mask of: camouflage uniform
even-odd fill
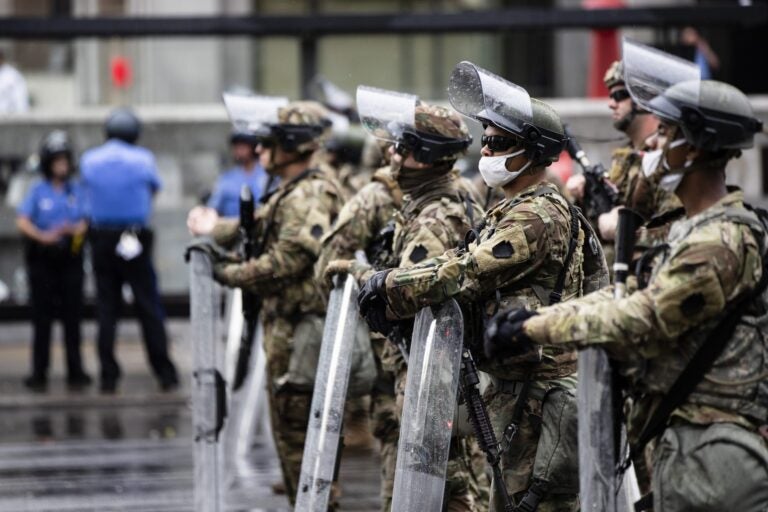
[[[317,280],[322,283],[324,270],[332,260],[354,258],[356,250],[368,248],[376,242],[376,237],[392,218],[402,201],[402,194],[388,168],[382,168],[375,173],[371,182],[363,187],[343,207],[333,228],[323,239],[321,252],[315,267]],[[381,489],[382,511],[386,512],[390,510],[395,471],[399,426],[395,409],[394,388],[394,374],[382,367],[382,357],[386,344],[386,338],[378,333],[371,333],[371,341],[377,368],[377,380],[371,396],[371,419],[373,423],[373,434],[380,441],[381,471]]]
[[[482,304],[484,309],[479,315],[490,314],[498,307],[525,307],[536,309],[547,303],[565,259],[570,239],[571,216],[568,203],[549,183],[542,182],[520,192],[516,197],[503,200],[485,214],[484,223],[477,239],[464,250],[452,250],[410,269],[396,269],[387,276],[387,293],[390,307],[398,316],[407,317],[426,305],[442,303],[452,296],[465,305]],[[479,368],[492,376],[491,384],[484,394],[495,431],[501,434],[509,424],[523,381],[532,379],[531,391],[524,405],[518,436],[502,454],[502,468],[508,490],[519,497],[530,487],[533,466],[536,455],[544,404],[575,392],[576,353],[571,349],[545,348],[534,352],[499,361],[478,358]],[[563,297],[569,299],[580,295],[583,283],[582,250],[584,231],[580,230],[578,243],[567,272]],[[572,510],[576,501],[575,495],[552,493],[540,505],[538,511]],[[494,510],[503,510],[498,497],[494,496]],[[499,304],[493,299],[499,290]],[[475,339],[468,342],[475,344],[481,340]],[[575,446],[565,448],[575,451]]]
[[[668,241],[670,250],[657,261],[648,287],[615,302],[609,288],[578,300],[544,309],[525,323],[525,333],[537,343],[562,347],[602,346],[621,366],[635,401],[628,419],[629,438],[632,442],[706,335],[726,317],[728,306],[751,292],[762,275],[761,251],[765,247],[742,217],[756,218],[743,207],[741,191],[733,191],[708,210],[673,224]],[[764,510],[768,501],[768,451],[765,441],[755,431],[768,421],[768,389],[765,378],[767,370],[765,338],[753,327],[743,323],[713,366],[682,406],[675,410],[653,453],[654,508],[658,511],[697,510]]]
[[[240,264],[217,264],[214,276],[224,284],[253,290],[262,300],[260,319],[263,325],[268,377],[268,391],[273,435],[281,464],[287,495],[292,503],[296,495],[312,393],[312,382],[295,382],[291,373],[294,363],[292,356],[299,345],[296,340],[312,340],[318,342],[322,337],[325,300],[314,279],[313,265],[320,251],[321,238],[329,231],[344,199],[340,186],[332,177],[321,171],[309,169],[297,177],[282,182],[257,212],[257,231],[255,239],[265,241],[263,253],[259,257]],[[278,112],[280,123],[317,124],[313,109],[305,108],[308,102],[293,102]],[[220,223],[214,233],[215,241],[225,244],[231,240],[236,223]],[[307,150],[300,146],[299,151]]]

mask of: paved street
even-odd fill
[[[148,374],[136,326],[127,321],[122,325],[118,354],[125,375],[117,396],[102,396],[92,389],[83,393],[70,393],[64,386],[60,343],[55,344],[49,394],[31,394],[19,384],[28,367],[27,341],[30,329],[25,325],[1,325],[0,330],[0,512],[41,511],[119,511],[154,512],[191,511],[193,501],[193,444],[191,410],[189,406],[190,354],[185,342],[188,326],[186,322],[172,322],[170,326],[175,359],[183,373],[183,388],[177,393],[159,394],[153,379]],[[272,493],[271,484],[279,480],[279,470],[270,437],[261,436],[254,439],[254,449],[249,461],[249,474],[230,477],[226,508],[231,511],[289,511],[287,500]],[[347,450],[341,469],[343,510],[363,511],[378,510],[378,482],[379,464],[370,449]],[[86,325],[84,353],[88,371],[95,376],[97,368],[93,343],[94,325]],[[225,470],[234,476],[235,468],[229,467]]]

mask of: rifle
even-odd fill
[[[586,218],[595,219],[600,215],[608,212],[618,203],[618,192],[614,186],[606,180],[607,171],[602,164],[591,164],[583,149],[571,133],[568,125],[564,125],[564,133],[566,137],[566,149],[571,158],[577,161],[582,169],[586,181],[584,197],[582,201]]]
[[[259,297],[243,288],[242,295],[242,308],[244,323],[233,381],[233,391],[239,390],[246,378],[261,305],[261,301]],[[241,189],[240,196],[240,221],[239,230],[242,241],[241,254],[244,262],[258,256],[256,244],[253,235],[255,224],[254,211],[255,207],[252,191],[248,185],[244,184]]]
[[[500,446],[496,438],[485,403],[480,395],[478,371],[469,349],[464,347],[462,351],[460,371],[460,386],[461,396],[467,409],[468,415],[480,447],[485,454],[493,473],[493,479],[501,493],[504,501],[504,512],[513,512],[517,510],[504,482],[500,464],[501,459]]]

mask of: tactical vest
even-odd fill
[[[760,424],[768,421],[768,291],[763,290],[761,294],[753,298],[743,312],[730,340],[711,368],[688,397],[685,403],[710,407],[744,417],[754,423]],[[686,336],[686,344],[670,357],[661,357],[630,366],[626,370],[647,400],[666,393],[685,368],[693,354],[706,340],[708,335],[725,317],[721,316]],[[670,234],[671,245],[681,242],[697,229],[711,222],[723,221],[739,224],[749,228],[757,240],[763,259],[763,272],[768,271],[765,264],[768,245],[767,230],[756,214],[745,209],[732,207],[703,214],[695,223],[682,222],[675,225]]]

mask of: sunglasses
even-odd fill
[[[493,152],[501,152],[506,151],[513,147],[519,145],[519,140],[516,138],[497,135],[488,136],[484,134],[481,138],[481,147],[486,147]]]
[[[613,100],[614,102],[618,103],[627,99],[631,97],[627,89],[617,89],[609,94],[609,98]]]

